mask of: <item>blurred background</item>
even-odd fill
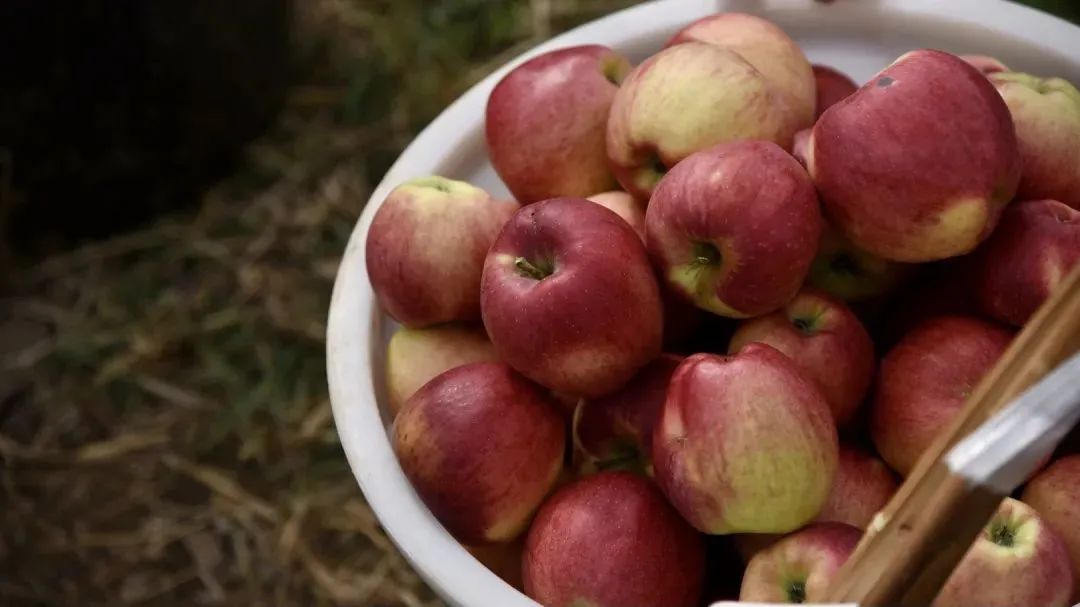
[[[439,605],[382,533],[356,486],[337,441],[326,391],[323,350],[326,312],[337,262],[370,191],[410,139],[456,96],[501,64],[551,35],[635,2],[619,0],[4,0],[0,10],[0,266],[0,606],[175,605]],[[1080,5],[1072,0],[1032,0],[1027,3],[1080,22]]]

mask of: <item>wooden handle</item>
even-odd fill
[[[837,577],[826,601],[831,602],[856,602],[862,607],[925,606],[931,603],[1004,497],[980,487],[974,487],[949,471],[943,460],[949,449],[1080,348],[1080,267],[1078,263],[1015,339],[992,370],[983,379],[954,420],[923,453],[912,472],[877,518]]]

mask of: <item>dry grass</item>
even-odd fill
[[[45,260],[14,277],[16,294],[0,305],[0,605],[234,604],[239,605],[433,605],[439,603],[392,547],[359,493],[337,442],[326,393],[323,356],[326,307],[338,259],[373,184],[414,133],[468,85],[539,38],[629,2],[480,2],[309,0],[300,3],[297,43],[301,78],[275,131],[251,147],[241,171],[209,192],[195,214],[164,218],[151,227]]]

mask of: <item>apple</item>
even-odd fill
[[[870,524],[874,516],[885,507],[898,488],[898,482],[891,470],[880,459],[858,448],[841,444],[839,451],[838,465],[830,493],[827,501],[815,520],[821,522],[835,522],[844,523],[864,531]]]
[[[912,273],[913,265],[886,260],[859,248],[830,225],[826,225],[807,278],[808,283],[834,296],[846,301],[861,301],[889,293],[902,284]]]
[[[591,195],[587,199],[614,212],[627,222],[644,242],[645,238],[645,204],[626,192],[619,190],[614,190]]]
[[[497,360],[494,350],[482,327],[470,325],[447,324],[421,329],[399,328],[392,336],[387,348],[385,363],[387,392],[391,416],[395,416],[410,396],[430,380],[447,370],[467,363]]]
[[[871,436],[880,455],[895,470],[905,477],[937,433],[947,426],[985,374],[992,368],[1011,341],[1013,335],[1003,327],[971,317],[943,316],[924,321],[909,332],[886,354],[881,363],[871,414]]]
[[[642,242],[629,225],[614,213],[582,198],[555,198],[522,207],[506,224],[491,247],[484,266],[481,293],[482,319],[498,356],[527,377],[555,391],[577,396],[599,397],[617,390],[660,353],[662,334],[662,308],[659,289]]]
[[[964,55],[959,55],[960,58],[985,75],[987,75],[998,72],[1005,72],[1010,71],[1006,65],[996,58],[984,55],[974,54],[968,54]]]
[[[510,191],[521,203],[529,203],[560,196],[584,196],[612,188],[616,183],[607,164],[605,133],[609,111],[619,84],[632,67],[628,60],[609,48],[597,44],[559,49],[541,54],[516,67],[503,77],[492,91],[486,106],[485,133],[491,163]]]
[[[792,147],[792,154],[804,168],[807,166],[807,156],[809,149],[810,135],[813,129],[804,129],[797,132],[794,136]]]
[[[1001,224],[991,237],[972,256],[966,269],[972,281],[974,297],[984,313],[1002,322],[1022,327],[1080,259],[1080,211],[1053,200],[1030,200],[1012,203],[1005,211]]]
[[[736,52],[775,85],[784,92],[797,113],[802,127],[811,126],[815,115],[815,75],[808,60],[794,40],[775,24],[758,16],[742,13],[728,12],[704,17],[683,28],[670,39],[667,46],[693,41],[713,44]]]
[[[480,279],[486,253],[501,228],[518,207],[516,203],[494,199],[483,190],[467,183],[438,176],[429,176],[406,181],[392,190],[374,215],[366,240],[366,265],[370,281],[379,303],[388,314],[403,325],[416,328],[452,321],[474,321],[480,318]]]
[[[1060,201],[1074,208],[1080,209],[1080,91],[1066,80],[1059,78],[1041,78],[1027,74],[1012,72],[998,72],[988,76],[1009,108],[1014,123],[1023,165],[1017,196],[1021,199],[1052,199]]]
[[[1073,602],[1080,601],[1080,455],[1069,455],[1051,463],[1048,467],[1037,474],[1027,483],[1021,498],[1023,502],[1035,510],[1041,519],[1061,537],[1068,551],[1074,579],[1078,584],[1074,587]]]
[[[519,591],[523,591],[522,576],[522,563],[524,543],[524,534],[513,541],[508,542],[475,546],[466,546],[466,550],[483,565],[505,582]]]
[[[685,359],[674,372],[655,430],[652,451],[655,479],[674,506],[698,530],[712,534],[753,533],[787,533],[809,522],[819,513],[828,496],[837,464],[837,434],[828,405],[816,386],[802,375],[791,360],[769,345],[751,343],[734,356],[695,354]]]
[[[676,368],[683,359],[682,355],[662,354],[639,372],[630,382],[614,393],[597,399],[582,399],[575,413],[573,427],[577,447],[600,469],[616,466],[640,467],[647,470],[651,468],[651,454],[653,427],[666,397],[668,384]]]
[[[635,68],[623,82],[613,101],[607,126],[606,143],[609,161],[616,178],[625,190],[642,200],[648,200],[657,183],[669,169],[692,153],[722,142],[752,139],[771,141],[789,150],[794,133],[807,125],[792,108],[785,94],[735,51],[700,42],[686,42],[662,50]]]
[[[861,249],[888,260],[922,263],[969,253],[992,232],[1006,203],[1013,199],[1020,173],[1020,156],[1008,108],[985,77],[963,60],[944,52],[919,49],[903,55],[850,96],[828,109],[814,126],[809,147],[808,168],[830,221]]]
[[[859,87],[848,76],[831,67],[814,64],[812,68],[816,84],[816,109],[815,120],[831,106],[846,98],[856,91]]]
[[[812,184],[795,159],[773,143],[761,141],[741,141],[718,145],[692,154],[669,171],[652,196],[646,215],[646,238],[650,254],[670,289],[693,302],[700,308],[722,316],[740,318],[762,315],[781,307],[796,294],[806,276],[817,248],[823,223]],[[689,43],[671,49],[685,48]]]
[[[746,344],[757,342],[770,345],[789,357],[804,376],[815,383],[827,401],[837,425],[845,426],[851,423],[870,385],[875,365],[874,346],[868,333],[854,313],[842,302],[818,290],[806,288],[779,310],[770,314],[743,321],[733,336],[729,346],[729,353],[739,352]]]
[[[524,531],[537,508],[555,483],[564,466],[565,428],[562,416],[548,394],[501,362],[477,362],[453,368],[427,383],[408,400],[393,423],[391,440],[401,468],[432,513],[457,540],[472,545],[511,541]]]
[[[647,605],[670,607],[695,607],[700,596],[704,574],[704,549],[702,538],[684,522],[648,480],[628,472],[609,471],[587,476],[556,492],[541,508],[527,536],[523,566],[524,589],[527,595],[546,607],[639,607]]]
[[[1005,498],[990,521],[954,570],[932,604],[939,607],[1068,607],[1073,592],[1074,582],[1067,551],[1061,537],[1030,507],[1014,499]]]
[[[840,523],[815,523],[782,539],[757,553],[750,560],[744,573],[739,598],[739,602],[778,603],[822,603],[837,572],[850,556],[863,534],[856,528]]]

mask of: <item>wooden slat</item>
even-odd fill
[[[1080,264],[1077,265],[1011,344],[994,368],[984,377],[959,414],[923,454],[914,469],[870,529],[836,579],[827,599],[832,602],[857,602],[862,607],[924,606],[930,604],[964,554],[993,514],[1003,497],[980,487],[975,488],[950,472],[943,461],[949,449],[1080,348]]]

